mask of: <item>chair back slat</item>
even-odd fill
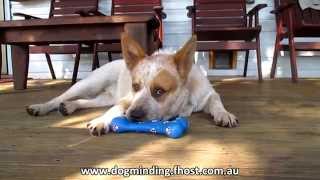
[[[245,27],[247,22],[246,21],[246,5],[245,0],[194,0],[195,10],[195,21],[194,28],[197,30],[212,28],[233,27]]]
[[[300,25],[302,22],[302,17],[301,10],[298,5],[296,0],[275,0],[275,4],[274,2],[275,8],[281,7],[279,6],[284,6],[290,3],[294,3],[296,4],[294,8],[293,16],[294,16],[293,28]],[[283,25],[286,26],[287,26],[287,22],[289,22],[289,15],[290,14],[286,13],[281,16],[281,17],[283,20]]]
[[[96,11],[98,8],[98,0],[52,0],[51,3],[51,8],[49,17],[71,16],[78,16],[80,15],[76,12],[83,11],[89,11],[91,10]]]
[[[306,9],[302,12],[303,22],[305,24],[320,24],[320,11],[318,10],[313,9],[309,8],[307,9]]]
[[[144,15],[156,15],[156,16],[159,21],[160,25],[158,29],[155,32],[154,40],[160,43],[159,46],[160,47],[162,46],[163,34],[162,26],[163,27],[162,21],[162,17],[157,16],[155,12],[154,7],[162,6],[162,1],[160,0],[112,0],[111,15],[128,15],[132,16],[137,15],[139,16]]]
[[[302,10],[299,4],[298,0],[275,0],[275,7],[279,7],[281,5],[285,5],[289,3],[293,3],[296,5],[292,8],[294,8],[293,16],[294,20],[293,23],[293,27],[295,28],[299,27],[304,24],[320,24],[320,11],[308,8],[309,9]],[[288,22],[288,14],[286,13],[282,18],[284,19],[284,23],[287,22]],[[287,25],[285,24],[284,24],[285,26]]]
[[[154,4],[161,5],[161,0],[113,0],[113,3],[116,5],[134,5],[149,4]]]
[[[154,5],[146,4],[148,5],[134,6],[115,6],[114,9],[114,15],[131,14],[152,14],[154,13],[153,9]]]
[[[113,0],[112,3],[112,15],[139,15],[154,14],[154,12],[153,8],[156,6],[161,6],[161,0]]]

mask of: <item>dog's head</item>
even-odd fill
[[[174,116],[177,116],[180,110],[187,102],[188,91],[185,85],[188,79],[188,76],[193,64],[196,47],[196,38],[194,35],[177,53],[163,53],[159,52],[152,55],[148,56],[137,42],[132,39],[128,34],[123,33],[121,38],[122,50],[123,56],[127,67],[131,74],[132,80],[132,87],[131,98],[126,111],[126,116],[131,119],[139,120],[139,121],[147,119],[168,119]]]

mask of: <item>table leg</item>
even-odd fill
[[[145,49],[147,54],[152,54],[155,50],[153,39],[154,37],[153,38],[154,33],[153,30],[149,30],[146,23],[127,23],[126,25],[125,23],[124,31],[126,32],[132,37]]]
[[[17,90],[21,90],[26,89],[27,85],[28,70],[29,64],[29,46],[27,45],[12,45],[12,60],[13,72],[14,84],[14,88]]]

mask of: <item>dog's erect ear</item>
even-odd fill
[[[178,73],[179,73],[181,78],[186,80],[191,69],[192,65],[194,61],[194,55],[196,50],[197,40],[196,36],[194,34],[191,39],[174,55],[174,60],[177,67]]]
[[[127,66],[129,70],[131,70],[137,65],[139,61],[143,59],[146,55],[142,47],[126,33],[122,33],[121,36],[121,44],[123,56]]]

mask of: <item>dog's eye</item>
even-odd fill
[[[156,98],[158,98],[162,96],[166,91],[164,89],[160,88],[155,88],[152,93],[152,96]]]
[[[132,87],[135,92],[138,92],[140,89],[140,85],[138,83],[134,83],[133,82]]]

